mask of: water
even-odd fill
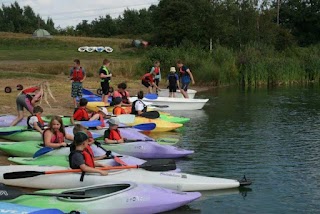
[[[178,145],[185,148],[195,150],[195,154],[190,158],[178,161],[178,166],[185,172],[218,177],[240,179],[244,174],[255,182],[248,189],[244,190],[237,189],[223,192],[203,192],[203,197],[199,200],[192,203],[188,206],[177,210],[173,213],[277,213],[320,213],[320,191],[319,186],[320,174],[319,170],[320,162],[319,156],[320,148],[320,90],[318,86],[304,88],[299,87],[279,88],[273,90],[261,89],[244,92],[237,89],[221,89],[200,94],[200,97],[210,97],[210,103],[201,111],[184,111],[178,114],[192,118],[180,133],[165,134],[161,137],[167,136],[180,137],[181,141]]]

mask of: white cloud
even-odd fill
[[[54,22],[56,27],[58,26],[65,27],[70,25],[75,26],[83,20],[91,21],[100,16],[105,16],[107,13],[113,17],[118,17],[127,8],[134,9],[138,9],[147,8],[153,4],[158,4],[158,0],[117,0],[119,1],[111,0],[46,0],[16,0],[21,7],[27,5],[31,6],[36,14],[40,14],[41,17],[46,20],[50,16]],[[3,4],[8,5],[15,2],[15,0],[4,0]]]

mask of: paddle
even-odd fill
[[[101,167],[99,169],[103,170],[134,169],[141,168],[139,169],[144,169],[150,171],[163,171],[174,170],[176,169],[176,165],[174,161],[172,160],[160,159],[162,160],[150,160],[140,165],[115,166]],[[18,179],[25,178],[34,177],[42,175],[55,174],[63,173],[67,173],[82,172],[81,169],[66,169],[68,170],[64,170],[42,171],[21,171],[4,173],[3,176],[4,179]]]
[[[45,154],[54,150],[53,148],[49,147],[43,147],[41,148],[37,151],[34,153],[33,158],[36,158]]]
[[[98,147],[102,149],[102,150],[106,152],[106,154],[109,154],[110,152],[110,155],[114,160],[115,161],[120,164],[126,166],[127,164],[121,160],[118,156],[115,156],[111,154],[111,151],[109,151],[102,147],[100,142],[95,141],[94,144]]]
[[[167,108],[170,106],[166,105],[157,105],[151,104],[150,106],[158,108]]]
[[[117,128],[133,128],[138,129],[144,131],[151,131],[156,128],[156,124],[154,123],[142,123],[137,125],[131,126],[120,126]]]
[[[158,111],[151,111],[147,112],[143,112],[140,116],[150,119],[156,119],[160,117],[160,115]]]
[[[0,184],[0,200],[9,200],[14,199],[22,195],[29,195],[44,196],[63,197],[82,198],[93,198],[90,196],[84,196],[85,192],[76,192],[80,194],[76,194],[58,193],[43,193],[37,192],[33,193],[25,192],[19,189],[11,188],[3,184]]]
[[[144,97],[148,99],[157,99],[158,97],[158,95],[156,94],[152,94],[148,93],[150,94],[146,94]]]
[[[48,214],[67,214],[61,211],[62,210],[54,209],[43,209],[45,210],[41,209],[43,210],[34,211],[29,213],[30,214],[43,214],[44,212]],[[68,213],[71,214],[73,214],[71,213],[73,212]],[[78,214],[76,213],[72,213],[75,214]]]

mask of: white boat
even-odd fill
[[[64,173],[40,175],[28,178],[10,179],[4,179],[4,173],[19,172],[23,171],[25,176],[25,171],[35,171],[37,172],[61,170],[67,170],[70,168],[54,166],[42,166],[20,165],[10,165],[8,166],[0,166],[0,182],[9,185],[23,187],[45,189],[73,188],[101,184],[105,184],[117,182],[128,182],[128,181],[146,184],[150,184],[165,188],[182,191],[196,191],[235,188],[241,185],[250,185],[251,183],[230,179],[202,176],[183,173],[179,173],[172,171],[167,171],[163,172],[157,171],[149,171],[142,169],[111,170],[107,176],[103,176],[96,174],[86,173],[83,181],[80,181],[81,173]]]
[[[168,89],[164,89],[160,91],[159,90],[158,95],[161,97],[169,97],[169,91]],[[187,93],[189,97],[189,99],[194,99],[195,95],[198,92],[195,90],[189,89],[188,88]],[[175,94],[176,98],[184,98],[180,91],[181,90],[177,90],[177,92]]]
[[[157,106],[169,106],[165,108],[162,109],[165,110],[197,110],[202,109],[205,104],[210,100],[208,99],[191,99],[179,98],[161,97],[157,97],[157,99],[151,99],[143,98],[143,101],[150,102],[152,102],[152,105]],[[131,97],[129,101],[134,102],[137,98],[138,97]]]

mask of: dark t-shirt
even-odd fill
[[[80,169],[80,166],[83,164],[85,164],[84,156],[82,155],[81,151],[73,151],[75,152],[71,152],[69,156],[69,162],[70,168],[75,169]]]

